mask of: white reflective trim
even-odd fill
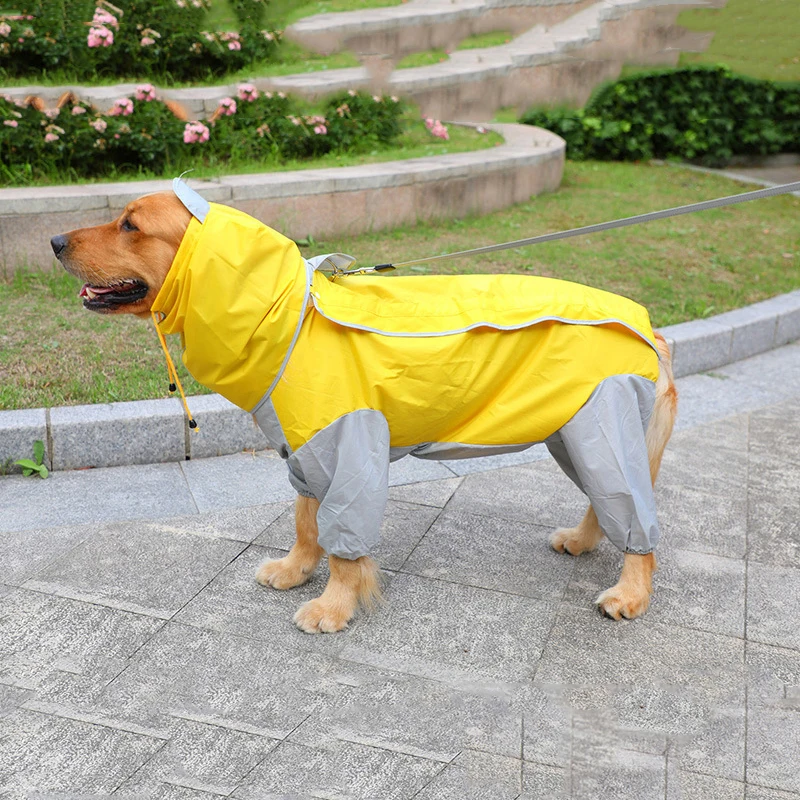
[[[210,204],[200,195],[186,184],[179,178],[175,178],[172,184],[173,190],[181,202],[200,223],[203,223],[210,210]]]
[[[403,338],[429,338],[446,336],[464,333],[478,328],[485,327],[501,331],[510,331],[521,330],[545,322],[556,322],[573,325],[599,326],[611,324],[617,324],[625,328],[646,343],[658,354],[658,349],[650,340],[634,327],[616,318],[608,318],[600,320],[587,320],[571,319],[554,316],[548,316],[538,317],[516,325],[505,326],[489,322],[477,322],[465,327],[433,332],[388,332],[377,328],[361,325],[338,319],[327,314],[319,307],[317,297],[312,291],[311,296],[316,311],[325,318],[334,323],[348,328],[390,337]]]
[[[312,267],[312,271],[322,270],[327,267],[333,271],[340,269],[344,269],[356,263],[356,258],[346,254],[338,253],[334,253],[316,256],[306,260],[306,263]]]

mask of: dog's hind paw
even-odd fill
[[[597,605],[602,614],[615,620],[626,619],[633,619],[643,615],[647,611],[650,601],[650,593],[646,591],[636,591],[617,585],[600,594],[596,600]]]
[[[304,569],[299,564],[288,557],[280,559],[266,561],[259,568],[256,574],[257,583],[280,590],[286,590],[303,584],[309,580],[313,571],[313,567],[309,570]]]
[[[340,603],[328,603],[321,597],[304,603],[294,615],[294,621],[298,628],[307,633],[331,633],[343,630],[348,624],[353,615],[355,608],[348,608]]]

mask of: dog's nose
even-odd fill
[[[51,238],[51,246],[56,257],[59,258],[61,254],[65,248],[68,242],[67,235],[57,235]]]

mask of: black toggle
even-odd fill
[[[178,390],[176,384],[172,383],[170,383],[168,389],[169,387],[169,392],[173,393]]]
[[[197,427],[197,423],[194,419],[190,420],[188,424],[190,429],[196,429]]]

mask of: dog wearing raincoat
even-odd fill
[[[293,242],[245,213],[205,200],[178,180],[173,192],[146,196],[130,203],[115,222],[53,237],[51,246],[65,268],[87,282],[81,291],[85,307],[103,313],[152,314],[161,332],[182,334],[184,365],[198,381],[251,413],[288,468],[288,478],[299,494],[296,506],[297,540],[287,556],[261,565],[257,581],[284,590],[306,582],[325,553],[329,559],[330,579],[321,596],[304,604],[293,618],[304,632],[333,632],[345,628],[360,604],[368,605],[379,596],[378,569],[372,558],[387,500],[389,463],[407,455],[428,459],[457,458],[515,452],[543,441],[562,469],[590,499],[589,509],[577,528],[556,530],[549,541],[556,550],[576,555],[594,548],[605,534],[625,555],[620,581],[596,599],[601,611],[613,618],[640,616],[648,608],[659,532],[652,486],[676,415],[677,400],[666,342],[652,330],[646,310],[628,299],[565,281],[517,275],[387,277],[326,275],[352,264],[353,259],[340,253],[304,260]]]

